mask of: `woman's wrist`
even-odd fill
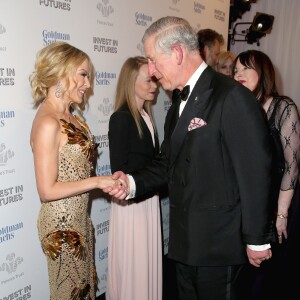
[[[277,211],[277,218],[283,219],[287,219],[288,217],[288,213],[278,213]]]

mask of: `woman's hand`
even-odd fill
[[[127,186],[125,182],[121,179],[114,179],[113,176],[109,175],[111,176],[98,176],[98,187],[106,192],[114,190],[115,191],[119,193],[126,193],[127,189]]]
[[[281,244],[283,241],[283,239],[287,239],[288,238],[287,231],[287,223],[288,219],[287,215],[280,214],[282,215],[277,215],[276,221],[276,225],[278,241]]]

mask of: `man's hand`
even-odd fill
[[[117,171],[112,175],[112,179],[113,179],[119,182],[119,184],[117,185],[111,186],[103,189],[104,192],[107,193],[117,199],[122,200],[126,198],[129,193],[129,181],[126,175],[121,171]]]
[[[260,267],[260,264],[264,261],[269,259],[272,257],[272,253],[271,249],[264,250],[262,251],[258,251],[252,250],[247,247],[247,254],[250,265],[251,264],[256,267]]]

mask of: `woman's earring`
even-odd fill
[[[59,80],[56,87],[55,96],[58,98],[60,98],[62,94],[62,84],[60,80]]]

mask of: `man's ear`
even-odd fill
[[[182,62],[183,58],[183,52],[182,48],[179,44],[175,44],[171,46],[172,51],[174,51],[176,56],[177,63],[179,66]]]
[[[206,44],[203,49],[203,52],[205,57],[203,57],[203,61],[204,59],[206,62],[208,55],[209,57],[210,49]]]

